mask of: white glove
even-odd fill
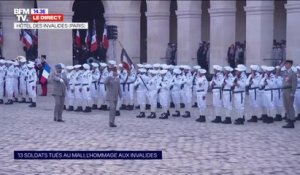
[[[60,82],[63,83],[64,83],[63,79],[60,79]]]

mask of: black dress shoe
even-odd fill
[[[70,107],[66,110],[69,111],[73,111],[74,109],[74,107],[72,106],[68,106]]]
[[[66,122],[63,120],[57,120],[57,122]]]
[[[140,118],[145,118],[145,113],[143,112],[139,112],[141,113],[137,116],[135,117]]]
[[[183,118],[187,118],[191,117],[190,112],[188,111],[186,111],[184,115],[182,115]]]
[[[170,104],[170,108],[175,108],[175,105],[172,101]]]
[[[162,113],[160,117],[158,118],[161,119],[168,119],[168,117],[167,113]]]
[[[136,106],[135,105],[135,109],[140,109],[140,105]]]
[[[156,113],[155,112],[151,112],[151,114],[146,118],[150,118],[151,119],[156,118]]]
[[[73,111],[77,112],[81,112],[82,111],[82,107],[80,106],[78,106],[76,110]]]
[[[159,103],[157,103],[157,108],[162,108],[161,104]]]
[[[97,109],[97,104],[93,104],[92,108],[93,110]]]
[[[120,116],[120,111],[116,111],[116,116]]]
[[[169,118],[170,114],[169,110],[168,109],[167,112],[168,113],[166,113]]]
[[[300,121],[300,115],[299,113],[295,119],[296,120]]]
[[[221,123],[222,122],[221,117],[222,116],[216,116],[216,118],[210,122],[214,123]]]
[[[275,119],[274,117],[274,121],[282,121],[282,116],[280,114],[276,114]]]
[[[192,107],[194,108],[197,108],[198,106],[196,101]]]
[[[289,120],[287,124],[284,126],[281,127],[283,128],[294,128],[294,121]]]
[[[274,122],[274,118],[270,116],[269,116],[265,117],[265,119],[263,121],[263,123],[265,123],[269,124]]]
[[[120,108],[120,110],[125,110],[126,109],[126,105],[124,104],[122,104]]]
[[[34,102],[33,102],[28,106],[31,107],[36,107],[36,103]]]
[[[21,101],[18,102],[21,103],[26,103],[26,99],[24,98],[23,97]]]
[[[269,117],[266,115],[268,114],[262,114],[260,118],[257,119],[260,120],[265,120],[265,118]]]
[[[185,104],[184,103],[180,103],[180,108],[185,108]]]
[[[226,124],[232,124],[232,122],[231,117],[225,117],[225,120],[221,123]]]
[[[150,104],[146,104],[146,110],[147,110],[151,109],[151,105]]]
[[[109,127],[116,127],[118,126],[112,123],[111,124],[110,122]]]
[[[196,118],[196,122],[206,122],[206,117],[202,115],[201,114],[197,120]]]
[[[171,117],[180,117],[180,111],[176,111],[176,113],[171,115],[173,116]]]
[[[257,116],[252,116],[251,119],[247,120],[247,122],[257,122],[258,118],[257,120]]]
[[[0,100],[0,104],[3,104],[3,100],[1,98]]]
[[[234,124],[239,125],[243,125],[244,123],[244,122],[243,118],[240,118],[236,119]]]

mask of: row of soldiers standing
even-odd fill
[[[36,107],[37,85],[37,73],[35,69],[35,62],[27,61],[25,57],[21,56],[14,60],[0,60],[0,104],[4,103],[8,105],[15,102],[24,103],[31,103],[28,107]]]

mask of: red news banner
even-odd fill
[[[64,21],[64,15],[62,14],[32,14],[31,16],[31,20],[34,22],[60,22]]]

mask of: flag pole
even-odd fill
[[[121,40],[117,40],[121,48],[125,50],[121,42],[119,41]],[[132,63],[134,66],[135,71],[137,72],[137,66],[132,60]],[[127,54],[129,57],[128,53]]]

